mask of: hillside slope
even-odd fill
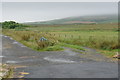
[[[81,24],[81,23],[85,24],[98,23],[113,23],[118,21],[117,16],[118,15],[99,15],[95,16],[83,16],[69,17],[61,19],[56,19],[48,21],[37,22],[33,22],[27,23],[25,24]]]

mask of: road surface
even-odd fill
[[[38,52],[31,49],[23,45],[18,42],[7,36],[2,36],[2,45],[3,43],[2,50],[2,62],[5,63],[6,63],[14,67],[14,77],[17,78],[118,78],[118,66],[117,62],[113,62],[105,57],[99,54],[99,53],[92,49],[86,48],[86,54],[80,53],[80,51],[74,51],[71,49],[67,48],[66,47],[64,51],[52,51],[46,52],[48,51],[42,52]]]

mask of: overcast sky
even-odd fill
[[[93,15],[112,14],[117,14],[118,12],[118,7],[117,2],[70,2],[72,3],[68,2],[3,2],[2,5],[2,21],[6,21],[13,20],[19,22],[27,22],[42,21],[56,19],[68,17],[75,16]]]

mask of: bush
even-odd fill
[[[38,49],[42,49],[49,46],[49,42],[47,41],[36,41],[37,45],[38,45]]]
[[[17,27],[27,27],[27,25],[20,24],[13,21],[6,21],[2,23],[2,28],[5,29],[15,29]]]
[[[59,42],[57,40],[53,38],[47,37],[48,40],[46,41],[41,41],[37,38],[35,39],[38,46],[38,49],[42,49],[48,47],[49,46],[53,46],[57,44]]]

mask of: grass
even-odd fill
[[[30,27],[26,29],[34,31],[49,32],[70,32],[73,31],[71,32],[75,31],[73,32],[80,31],[100,31],[107,30],[108,31],[113,30],[111,31],[115,30],[114,31],[118,30],[118,24],[117,23],[113,23],[109,24],[111,23],[107,24],[108,23],[104,24],[96,24],[92,25],[92,24],[89,25],[85,24],[87,25],[81,24],[80,25],[78,24],[64,25],[31,25],[34,27]]]
[[[31,27],[28,27],[24,30],[3,30],[3,34],[13,37],[16,40],[33,49],[39,51],[52,51],[63,50],[62,46],[66,47],[73,48],[81,50],[85,50],[81,47],[83,46],[92,48],[100,50],[102,53],[107,55],[111,57],[113,55],[120,49],[120,44],[118,44],[118,33],[119,33],[117,24],[115,23],[111,23],[113,24],[104,24],[86,25],[52,25],[39,25]],[[49,41],[42,42],[38,40],[42,37],[44,37]]]
[[[97,51],[102,53],[104,55],[111,58],[118,52],[120,51],[120,49],[115,49],[111,50],[113,49],[103,50],[98,49]]]
[[[54,45],[56,46],[50,46],[42,50],[45,51],[60,51],[65,49],[63,48],[59,45]]]
[[[58,37],[60,42],[64,42],[64,43],[76,45],[81,46],[85,46],[93,48],[101,49],[105,49],[103,50],[108,49],[119,49],[120,47],[119,47],[120,45],[118,43],[118,32],[110,31],[101,31],[103,32],[99,31],[93,31],[95,32],[91,31],[93,32],[89,31],[90,32],[86,31],[81,31],[79,32],[63,32],[59,33],[61,32],[56,32],[56,37]],[[53,34],[55,33],[54,31]],[[59,37],[60,34],[60,39]],[[65,36],[66,34],[66,38]]]
[[[81,50],[85,51],[85,49],[80,46],[76,45],[69,44],[63,43],[59,44],[62,46],[71,48]]]
[[[43,35],[37,32],[37,33],[33,31],[22,31],[8,30],[3,30],[3,33],[6,35],[10,36],[16,40],[20,42],[28,47],[29,47],[35,50],[40,51],[54,51],[63,50],[63,49],[59,44],[58,46],[58,41],[54,36],[50,36],[46,34],[47,35]],[[44,37],[49,40],[46,41],[40,41],[41,36],[42,37]]]

